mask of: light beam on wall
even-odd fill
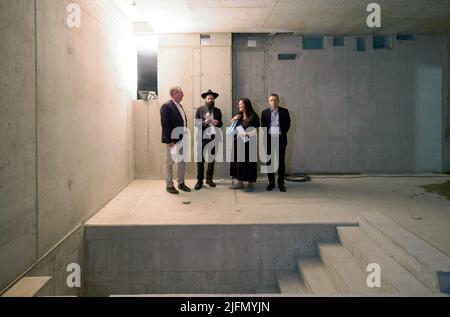
[[[145,11],[145,17],[156,33],[173,33],[184,32],[193,28],[193,23],[191,9],[185,0],[166,1],[148,0],[135,0],[137,9],[138,7]]]
[[[138,53],[143,54],[149,54],[156,53],[158,49],[158,36],[154,35],[135,34],[134,36],[134,40]]]
[[[128,41],[130,43],[125,47],[120,47],[122,59],[121,60],[122,71],[126,79],[127,83],[127,87],[128,91],[133,92],[137,91],[137,52],[135,43],[134,39],[131,35]]]
[[[137,7],[136,4],[135,0],[113,0],[116,5],[130,20],[130,21],[137,22],[144,22],[145,20],[140,11]]]

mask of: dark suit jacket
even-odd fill
[[[184,127],[184,122],[179,110],[174,102],[171,100],[161,106],[160,113],[161,117],[162,135],[162,143],[168,144],[172,143],[176,143],[184,138],[182,135],[178,138],[174,139],[171,138],[172,132],[175,128]],[[187,117],[186,120],[187,123]]]
[[[289,129],[290,131],[291,121],[289,111],[285,108],[279,107],[279,112],[280,134],[281,132],[280,139],[280,145],[286,146],[287,144],[287,136]],[[270,131],[271,119],[271,112],[270,107],[262,112],[261,119],[261,126],[266,128]]]
[[[202,106],[197,109],[196,113],[195,118],[199,120],[202,120],[202,131],[206,130],[209,126],[209,125],[205,123],[205,115],[209,112],[207,106]],[[223,126],[222,118],[222,114],[220,109],[214,106],[213,111],[214,119],[218,121],[218,125],[215,127],[220,128]]]

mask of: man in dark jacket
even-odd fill
[[[211,89],[201,95],[205,101],[205,105],[198,108],[195,117],[196,120],[201,120],[202,126],[202,161],[197,163],[197,172],[198,170],[197,179],[198,181],[195,187],[196,190],[200,190],[203,186],[204,174],[204,168],[205,158],[203,152],[206,145],[215,139],[214,128],[221,128],[223,125],[222,118],[222,114],[219,108],[215,107],[215,101],[219,96],[219,94],[212,91]],[[208,163],[206,182],[210,187],[216,187],[216,185],[213,181],[214,167],[214,161]],[[205,138],[205,132],[211,136]],[[215,155],[215,149],[213,149],[211,154]]]
[[[179,194],[179,191],[174,187],[173,178],[173,166],[175,163],[170,152],[176,149],[176,143],[183,139],[183,135],[172,135],[172,132],[177,129],[187,128],[187,119],[186,114],[181,104],[184,96],[182,89],[179,87],[172,87],[170,91],[171,100],[162,105],[160,110],[162,131],[162,143],[166,144],[166,191],[172,194]],[[185,184],[184,173],[185,175],[185,163],[182,159],[177,165],[178,189],[187,192],[191,191]]]
[[[287,192],[284,184],[285,176],[285,157],[287,145],[287,136],[291,123],[290,115],[288,110],[279,106],[279,97],[276,93],[269,96],[269,108],[263,111],[261,117],[261,126],[267,128],[268,132],[268,154],[271,154],[271,136],[279,134],[279,148],[278,157],[279,161],[278,176],[278,184],[281,192]],[[267,191],[272,191],[275,187],[275,173],[269,173],[268,176],[269,180],[269,184],[267,187]]]

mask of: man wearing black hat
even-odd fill
[[[222,114],[219,108],[215,108],[215,101],[219,96],[219,94],[212,91],[213,90],[209,90],[201,95],[205,101],[205,105],[198,108],[195,116],[196,120],[201,120],[202,124],[202,162],[197,162],[197,168],[198,172],[197,179],[198,181],[195,187],[196,190],[200,190],[203,186],[204,174],[204,166],[205,160],[203,152],[206,145],[213,140],[214,140],[215,136],[214,132],[210,133],[211,138],[205,138],[205,131],[209,128],[221,128],[223,125],[222,118]],[[208,163],[206,182],[210,187],[216,187],[216,185],[213,181],[214,167],[214,161]],[[209,129],[207,133],[213,131],[213,129]],[[215,154],[214,149],[211,154]]]

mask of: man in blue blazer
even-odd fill
[[[183,135],[172,136],[173,129],[182,128],[187,128],[187,117],[182,105],[181,102],[184,96],[183,91],[180,87],[172,87],[170,91],[171,100],[162,105],[160,110],[162,131],[162,143],[166,145],[166,191],[172,194],[179,194],[179,191],[174,187],[173,178],[173,166],[175,164],[170,151],[175,147],[176,143],[183,139]],[[192,191],[185,184],[185,163],[183,160],[177,164],[178,189],[187,192]]]
[[[290,114],[288,110],[279,106],[280,101],[278,94],[271,94],[269,97],[269,108],[263,111],[261,117],[261,126],[267,128],[268,132],[269,132],[267,146],[268,144],[268,155],[271,151],[271,134],[279,134],[279,151],[278,156],[279,160],[278,179],[278,185],[281,192],[286,192],[286,188],[284,183],[285,179],[285,157],[287,145],[288,144],[287,137],[291,124]],[[266,189],[271,192],[275,187],[275,173],[268,174],[269,184]]]

